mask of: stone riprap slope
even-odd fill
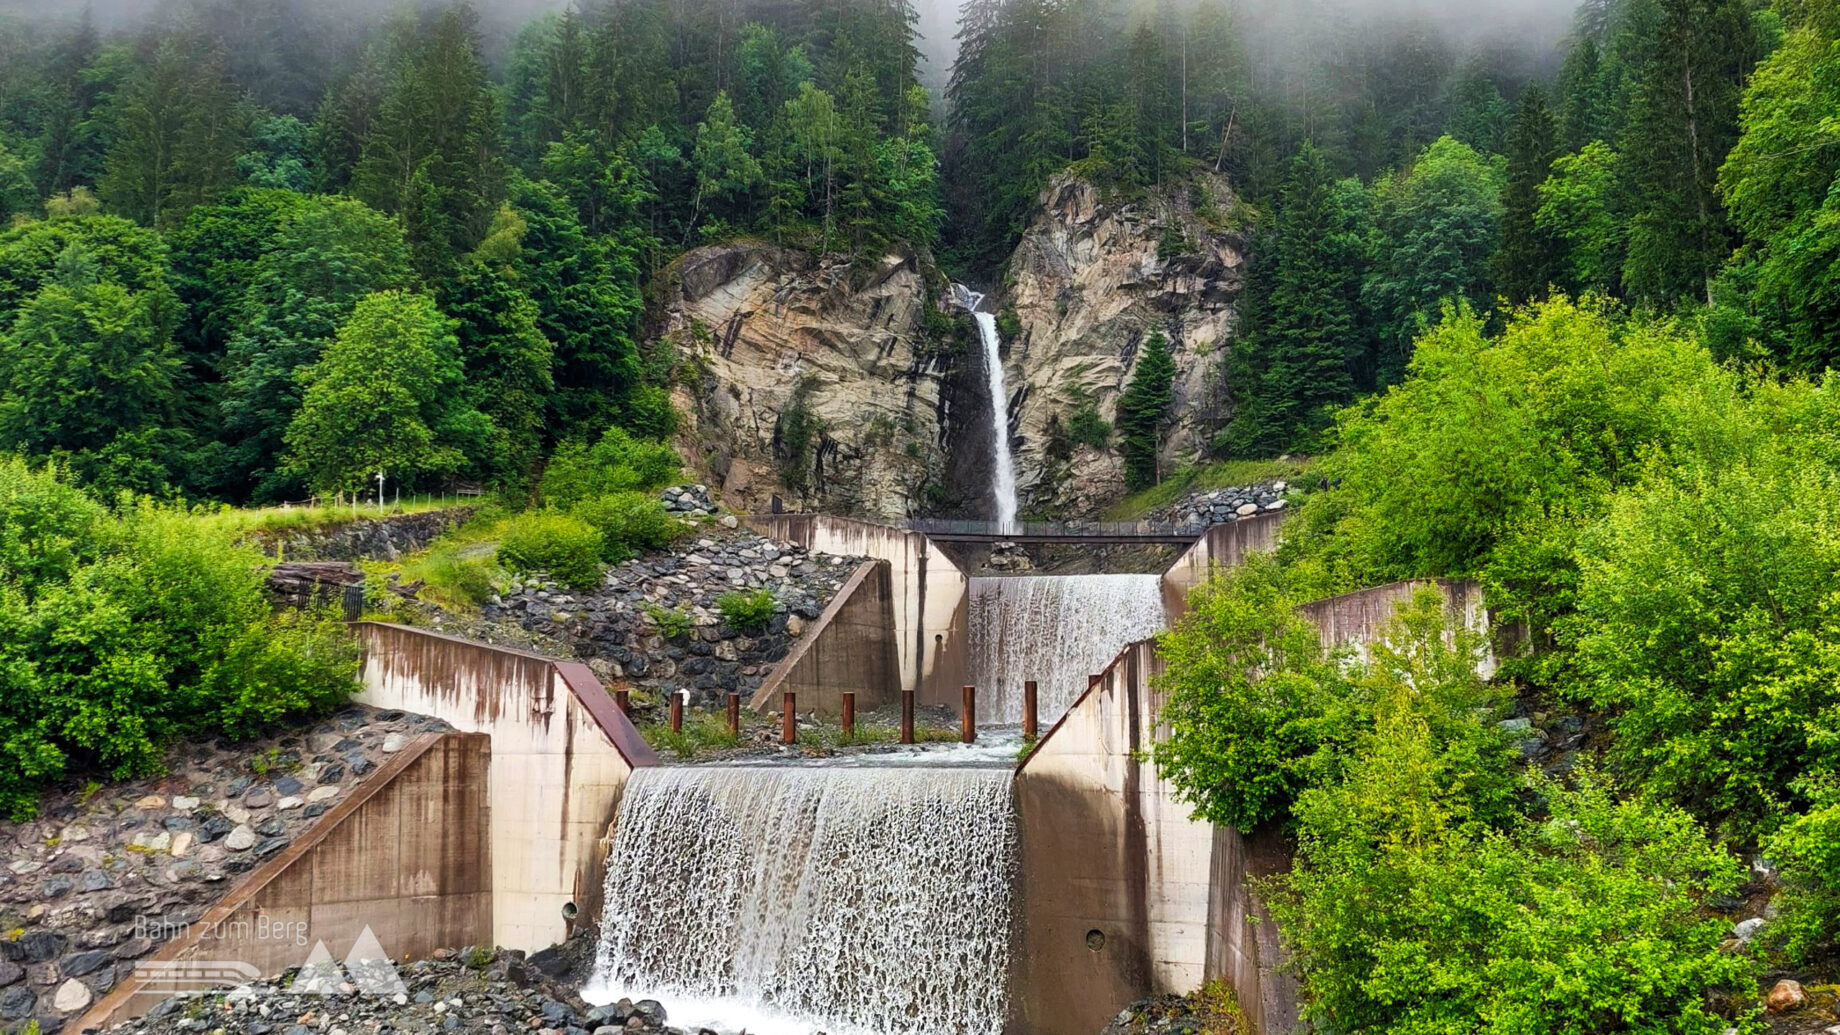
[[[168,776],[50,792],[33,822],[0,824],[0,1028],[10,1031],[35,1021],[46,1035],[57,1031],[131,972],[135,961],[199,918],[245,874],[285,849],[419,733],[449,728],[438,719],[352,706],[315,725],[244,744],[210,742],[182,745],[167,758]]]
[[[553,981],[516,951],[487,952],[469,949],[438,952],[434,958],[395,967],[401,990],[384,994],[363,993],[347,981],[327,995],[295,991],[292,973],[278,981],[258,983],[205,996],[167,1000],[146,1016],[109,1030],[115,1035],[186,1035],[203,1032],[243,1035],[371,1035],[378,1032],[472,1035],[624,1035],[700,1035],[669,1027],[665,1008],[652,1000],[589,1008],[566,985]],[[368,980],[376,972],[365,966],[365,987],[384,987]]]
[[[694,705],[716,705],[731,691],[751,694],[809,627],[864,558],[809,554],[792,543],[769,540],[751,532],[736,531],[689,540],[674,551],[633,560],[611,568],[599,589],[583,594],[538,579],[514,584],[510,592],[487,603],[482,612],[487,621],[512,624],[541,641],[564,644],[571,654],[586,659],[605,681],[626,683],[662,694],[690,690]],[[724,595],[763,589],[773,594],[777,611],[763,629],[743,631],[725,621],[717,604]]]
[[[1175,503],[1158,509],[1145,517],[1152,523],[1201,528],[1254,516],[1264,512],[1283,510],[1291,503],[1292,485],[1282,480],[1273,482],[1239,487],[1229,487],[1190,495]]]
[[[465,523],[476,511],[473,507],[458,507],[447,509],[356,520],[318,527],[280,530],[264,529],[251,533],[249,538],[267,553],[288,561],[326,561],[395,560],[426,547],[449,529]]]

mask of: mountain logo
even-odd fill
[[[317,940],[290,987],[294,993],[323,995],[355,992],[366,995],[390,996],[406,992],[406,987],[388,954],[383,949],[372,929],[366,925],[341,964],[334,961],[324,942]]]

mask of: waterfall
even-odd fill
[[[993,438],[993,477],[992,492],[999,530],[1015,530],[1019,507],[1008,421],[1008,396],[1001,356],[1001,339],[994,314],[978,311],[984,296],[961,285],[954,285],[960,303],[971,311],[978,328],[986,371],[987,386],[992,410]]]
[[[1011,897],[1016,838],[1007,769],[809,769],[797,767],[673,767],[636,770],[626,788],[607,869],[601,942],[594,979],[583,995],[603,1001],[620,996],[659,998],[671,1012],[673,1026],[745,1027],[754,1035],[774,1030],[885,1035],[999,1035],[1006,1019]]]
[[[1102,671],[1126,645],[1151,637],[1168,625],[1159,575],[1092,575],[979,578],[970,579],[969,642],[971,681],[979,688],[978,721],[995,725],[1021,723],[1024,680],[1037,680],[1039,718],[1044,727],[1056,721],[1085,692],[1089,677]]]

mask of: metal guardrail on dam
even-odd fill
[[[1206,525],[1179,525],[1148,522],[1028,522],[1005,524],[993,521],[946,519],[911,519],[903,527],[941,542],[984,543],[1007,542],[1038,543],[1074,543],[1100,545],[1162,544],[1184,546],[1191,544],[1207,531]]]

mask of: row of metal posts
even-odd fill
[[[976,687],[966,684],[962,689],[961,740],[968,745],[976,740]],[[1026,739],[1033,740],[1038,737],[1037,681],[1029,680],[1024,683],[1023,708],[1023,732]],[[907,746],[915,743],[915,691],[904,689],[901,693],[900,743]],[[783,691],[781,743],[789,745],[797,743],[796,696],[795,691]],[[845,740],[854,739],[856,692],[843,692],[842,697],[842,730]],[[673,693],[669,703],[669,725],[673,733],[682,732],[685,693]],[[727,696],[727,720],[730,734],[739,737],[741,694],[731,691]],[[614,692],[615,702],[621,712],[631,718],[629,690],[619,689]]]

